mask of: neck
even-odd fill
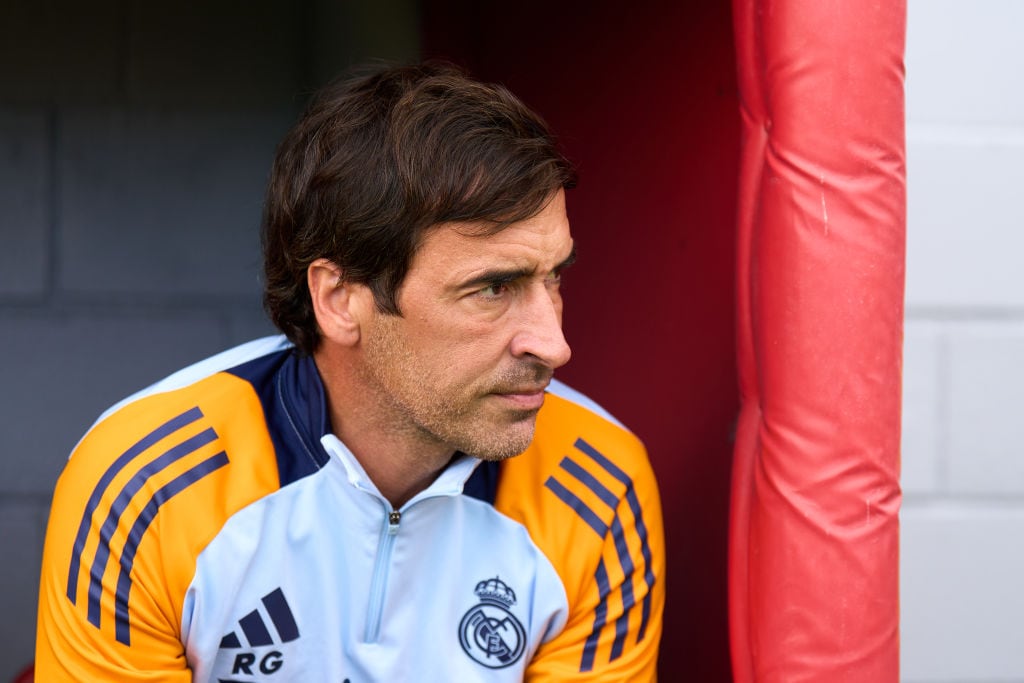
[[[397,509],[432,483],[455,455],[452,448],[420,430],[396,428],[400,421],[390,419],[395,407],[383,405],[379,394],[368,387],[350,363],[343,358],[332,358],[329,353],[318,351],[314,358],[323,383],[333,432],[349,449],[383,496]]]

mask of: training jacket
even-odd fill
[[[40,681],[148,681],[352,683],[438,681],[654,681],[664,598],[664,546],[659,498],[647,457],[639,440],[590,400],[556,381],[550,385],[529,450],[498,465],[461,454],[423,491],[395,511],[351,453],[330,430],[323,388],[313,360],[297,354],[282,336],[247,343],[179,372],[108,410],[77,445],[56,486],[45,545],[37,639],[36,676]]]

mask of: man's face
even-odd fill
[[[489,460],[508,458],[525,450],[532,439],[536,417],[553,370],[569,360],[570,350],[561,331],[562,303],[559,287],[561,269],[571,262],[573,251],[563,192],[559,191],[539,214],[488,236],[473,235],[472,225],[445,224],[430,231],[413,258],[397,298],[403,316],[376,313],[362,335],[364,384],[377,394],[376,401],[389,425],[429,445],[441,444]]]

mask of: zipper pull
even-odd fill
[[[389,512],[388,519],[389,528],[387,532],[391,535],[397,535],[398,530],[401,519],[401,512],[396,510]]]

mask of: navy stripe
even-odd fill
[[[560,463],[560,467],[569,473],[586,486],[593,492],[614,511],[618,507],[619,499],[608,489],[602,484],[595,477],[574,461],[565,456]]]
[[[571,508],[602,538],[606,535],[608,529],[604,523],[586,504],[567,489],[562,484],[552,477],[549,477],[545,483],[545,487],[552,491],[556,496]]]
[[[637,642],[641,641],[645,634],[651,610],[651,603],[655,578],[652,566],[652,556],[645,524],[643,520],[642,511],[639,501],[631,484],[625,496],[634,516],[637,532],[641,541],[641,551],[645,566],[644,577],[648,589],[644,598],[641,623],[638,633]]]
[[[148,479],[162,471],[174,463],[217,439],[217,434],[211,427],[173,447],[138,471],[124,486],[114,501],[108,514],[100,530],[100,540],[90,572],[90,580],[88,592],[88,621],[96,626],[100,627],[100,601],[102,593],[102,581],[110,555],[110,542],[119,525],[120,518],[136,493],[143,487]]]
[[[610,460],[581,438],[577,438],[574,447],[587,455],[618,480],[622,483],[628,486],[632,486],[632,480],[625,472]]]
[[[599,602],[595,610],[595,616],[592,631],[585,642],[580,667],[580,672],[592,671],[601,631],[605,624],[607,613],[607,599],[611,591],[608,576],[602,559],[599,563],[595,572],[595,579],[599,588]]]
[[[578,438],[574,445],[577,449],[587,455],[619,481],[627,486],[625,497],[634,517],[637,532],[641,542],[641,551],[645,566],[644,578],[648,589],[644,598],[641,623],[638,632],[637,643],[644,638],[651,610],[651,602],[655,578],[652,566],[652,556],[645,524],[643,520],[642,509],[635,491],[632,480],[626,473],[581,438]]]
[[[570,458],[566,457],[561,461],[560,466],[585,485],[607,504],[615,514],[611,523],[612,536],[624,577],[621,587],[623,603],[623,612],[616,622],[616,637],[611,651],[610,662],[621,656],[628,632],[629,618],[629,610],[636,604],[632,581],[635,569],[617,511],[620,500],[590,473]]]
[[[162,505],[179,493],[201,479],[229,463],[226,453],[222,451],[197,465],[174,479],[155,492],[134,523],[129,534],[120,558],[121,571],[119,577],[115,597],[115,632],[117,641],[130,646],[128,602],[132,583],[130,575],[137,550],[143,536]]]
[[[623,606],[623,612],[616,622],[616,638],[613,645],[610,657],[610,662],[621,656],[626,636],[628,632],[629,612],[635,604],[635,598],[632,581],[635,570],[620,520],[616,515],[612,523],[612,534],[620,563],[624,576],[621,587]]]
[[[239,620],[242,629],[251,647],[270,645],[273,644],[273,640],[260,615],[257,610],[254,610]]]
[[[638,633],[636,642],[638,643],[642,641],[645,635],[647,625],[649,620],[651,609],[651,602],[652,596],[650,591],[648,591],[643,601],[641,623]]]
[[[168,435],[201,418],[203,414],[198,407],[194,407],[184,413],[173,418],[145,436],[133,445],[113,462],[100,479],[87,502],[75,539],[69,569],[67,588],[67,596],[74,605],[77,600],[77,581],[80,568],[81,557],[89,531],[92,514],[98,506],[103,494],[110,483],[123,467],[134,458]]]
[[[299,637],[299,630],[282,590],[278,588],[261,599],[283,643],[293,641]]]

